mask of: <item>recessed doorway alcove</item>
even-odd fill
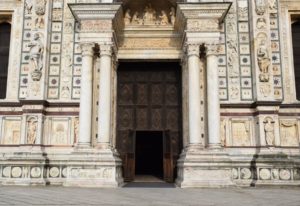
[[[118,79],[117,88],[117,134],[116,145],[121,157],[123,166],[123,174],[125,181],[133,181],[136,175],[151,175],[159,177],[168,182],[173,182],[176,177],[176,162],[179,157],[182,147],[182,136],[181,89],[181,69],[178,62],[121,62],[117,72]]]

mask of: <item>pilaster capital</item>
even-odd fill
[[[83,58],[85,56],[90,56],[90,57],[94,56],[94,51],[95,43],[87,42],[82,42],[84,43],[80,43],[80,46]]]
[[[200,55],[200,44],[186,43],[184,47],[184,49],[188,57],[192,56],[196,56],[199,57]]]
[[[212,55],[217,56],[219,52],[219,43],[214,42],[212,43],[207,43],[205,44],[206,56],[210,56]]]
[[[100,44],[99,46],[100,52],[100,56],[112,56],[113,50],[113,45],[111,44]]]

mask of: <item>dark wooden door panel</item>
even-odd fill
[[[117,129],[117,148],[120,153],[123,163],[124,177],[126,181],[130,181],[134,179],[135,165],[135,156],[134,151],[135,142],[133,133],[136,131],[162,131],[164,134],[164,153],[163,158],[164,180],[171,182],[174,180],[176,169],[176,162],[182,147],[181,101],[181,74],[179,64],[175,63],[121,63],[118,72]]]

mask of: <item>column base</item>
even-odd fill
[[[217,188],[224,187],[233,186],[234,184],[231,179],[231,160],[228,155],[228,154],[221,150],[200,149],[196,149],[195,145],[186,149],[181,155],[178,161],[178,176],[176,180],[177,185],[182,188]]]
[[[68,170],[66,180],[63,184],[65,186],[87,187],[112,188],[118,187],[123,185],[122,171],[121,169],[122,163],[117,152],[110,149],[97,150],[95,149],[91,149],[89,150],[80,150],[74,151],[69,160]]]

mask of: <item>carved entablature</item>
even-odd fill
[[[219,31],[220,29],[219,20],[217,19],[189,19],[188,18],[186,27],[187,31],[195,31],[199,32],[214,31]]]
[[[185,34],[186,41],[201,43],[203,43],[211,41],[215,41],[219,40],[219,34],[221,30],[220,26],[224,19],[231,5],[231,2],[223,2],[225,3],[195,4],[191,4],[179,3],[178,5],[176,22],[180,23],[179,24],[184,22],[185,25],[175,26],[178,32]],[[207,35],[209,31],[211,34]]]
[[[112,25],[112,21],[110,20],[82,20],[80,26],[80,32],[85,33],[94,33],[106,31],[112,31],[113,27]]]
[[[69,6],[75,19],[80,23],[80,32],[85,33],[92,33],[99,32],[112,31],[113,29],[113,21],[115,18],[117,14],[120,9],[120,5],[118,4],[111,5],[103,4],[69,4]]]

